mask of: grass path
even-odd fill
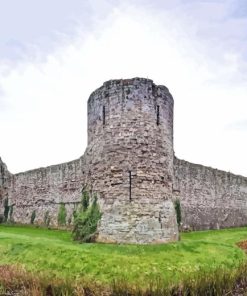
[[[30,271],[39,272],[47,276],[62,278],[84,278],[97,280],[100,283],[108,283],[115,279],[126,280],[130,283],[146,284],[151,280],[159,278],[167,280],[167,281],[181,279],[187,275],[201,270],[207,272],[219,267],[232,268],[238,266],[239,262],[245,260],[245,253],[235,245],[239,241],[247,239],[247,228],[240,228],[224,230],[183,233],[180,242],[163,245],[118,245],[96,244],[78,244],[72,241],[70,233],[65,231],[59,231],[28,227],[17,227],[0,225],[0,265],[5,264],[20,264]]]

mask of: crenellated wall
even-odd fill
[[[198,230],[205,229],[215,229],[247,225],[247,178],[242,176],[236,175],[226,172],[181,160],[174,158],[174,185],[173,183],[174,198],[179,198],[181,202],[182,218],[183,227],[186,228]]]

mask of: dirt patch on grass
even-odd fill
[[[236,244],[236,245],[247,253],[247,240],[239,242]]]

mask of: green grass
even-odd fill
[[[181,241],[174,243],[163,245],[122,245],[92,244],[78,244],[72,241],[70,232],[44,229],[32,227],[8,226],[0,225],[0,265],[7,264],[19,264],[24,266],[28,271],[37,272],[49,277],[55,277],[65,279],[76,279],[80,278],[93,279],[100,283],[110,283],[114,280],[124,280],[131,284],[147,285],[151,281],[159,279],[167,281],[177,281],[182,279],[199,271],[206,272],[210,272],[220,267],[229,269],[237,267],[245,258],[244,252],[234,245],[239,241],[247,239],[247,228],[241,228],[222,230],[185,233],[181,235]]]

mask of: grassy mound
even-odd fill
[[[26,270],[42,276],[67,280],[82,278],[88,281],[93,280],[101,284],[108,284],[114,281],[123,281],[135,285],[147,286],[152,282],[175,283],[199,273],[209,273],[220,268],[235,269],[245,258],[245,252],[236,246],[237,242],[247,239],[247,228],[242,228],[223,230],[186,233],[182,234],[180,242],[163,245],[117,245],[95,244],[79,244],[72,241],[70,232],[35,228],[6,226],[0,225],[0,265],[6,264],[23,266]]]

